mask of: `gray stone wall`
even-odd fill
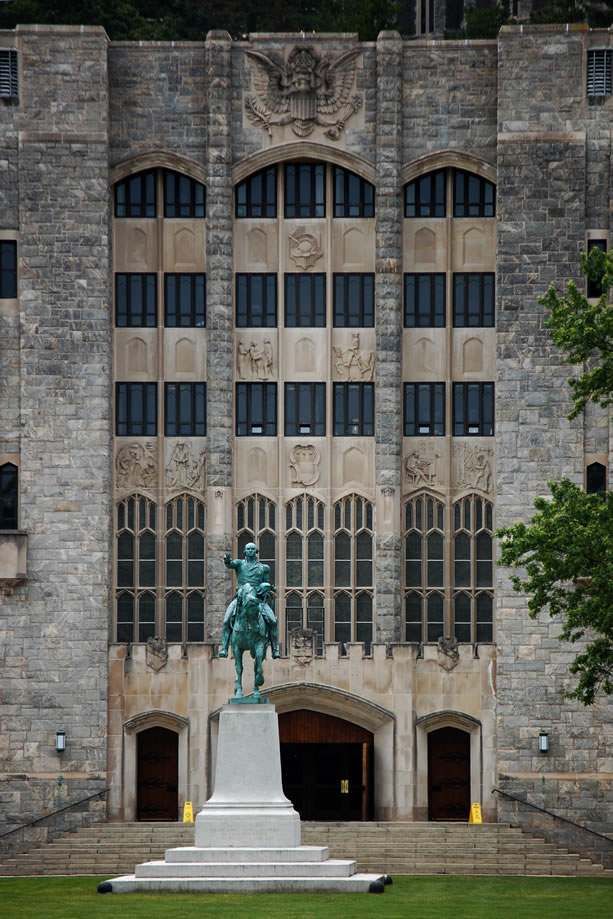
[[[531,516],[533,498],[547,493],[546,480],[566,475],[578,483],[583,483],[584,419],[566,420],[571,406],[566,380],[569,374],[543,327],[545,315],[535,300],[552,282],[561,290],[568,279],[578,275],[577,252],[583,247],[587,214],[596,208],[589,180],[594,154],[598,165],[600,152],[586,135],[594,121],[587,117],[584,84],[584,46],[581,32],[550,28],[503,29],[499,45],[498,226],[497,325],[497,524],[502,526]],[[525,599],[511,590],[507,569],[499,569],[497,586],[498,702],[498,767],[500,788],[598,830],[610,823],[612,794],[610,717],[612,708],[603,700],[588,710],[563,698],[571,684],[567,669],[579,648],[558,642],[559,625],[542,615],[536,623],[528,618]],[[538,753],[539,730],[549,731],[550,751],[547,756]],[[504,820],[513,808],[504,798],[499,803],[499,815]],[[531,821],[529,808],[519,808],[520,820]],[[602,187],[602,198],[608,199],[608,182]]]
[[[2,635],[2,671],[1,770],[15,779],[3,799],[2,824],[15,825],[104,787],[106,779],[106,701],[110,523],[109,274],[106,37],[101,29],[17,29],[21,81],[19,105],[12,109],[19,136],[18,209],[11,219],[19,228],[21,407],[19,419],[21,463],[21,526],[28,534],[29,581],[0,603],[0,631]],[[67,751],[62,760],[55,752],[55,731],[60,727],[67,733]]]

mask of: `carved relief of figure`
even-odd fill
[[[356,60],[360,53],[357,48],[338,55],[327,54],[321,57],[308,47],[303,45],[294,47],[286,61],[274,51],[268,54],[246,49],[245,54],[255,63],[253,78],[256,95],[245,97],[246,115],[253,123],[262,127],[272,136],[272,127],[291,124],[293,132],[300,137],[306,137],[312,133],[316,125],[327,128],[325,135],[332,140],[338,140],[347,119],[362,106],[361,95],[350,95],[354,84]],[[323,115],[338,115],[336,120],[327,119]]]
[[[239,379],[251,379],[262,380],[269,379],[273,374],[274,355],[271,340],[267,339],[261,344],[253,340],[247,345],[242,338],[237,344],[237,369]]]
[[[411,452],[405,461],[405,471],[410,484],[414,487],[418,487],[421,484],[428,486],[437,485],[438,475],[438,462],[440,454],[436,452],[435,448],[424,441],[420,441],[417,448]]]
[[[265,356],[263,347],[252,341],[249,350],[251,373],[252,377],[259,379],[265,379],[267,375],[265,367]]]
[[[319,467],[321,458],[318,450],[312,445],[295,445],[289,455],[290,469],[292,485],[309,486],[314,484],[318,481],[320,473]]]
[[[180,441],[175,444],[166,471],[166,485],[170,488],[180,488],[203,489],[205,484],[205,451],[200,452],[198,460],[194,458],[190,445],[186,442]]]
[[[352,344],[350,348],[343,349],[332,346],[335,357],[335,370],[341,378],[348,381],[373,380],[375,365],[375,358],[372,351],[360,350],[360,333],[352,333]]]
[[[246,379],[251,367],[250,348],[245,345],[244,340],[238,340],[237,351],[237,370],[239,379]]]
[[[484,447],[462,443],[456,446],[455,457],[455,485],[459,487],[478,488],[485,492],[490,492],[492,483],[492,467],[493,449],[489,447]]]
[[[264,355],[264,364],[266,377],[272,377],[274,372],[274,367],[273,363],[274,359],[273,354],[273,348],[270,339],[265,339],[263,347]]]
[[[144,444],[134,442],[123,447],[118,453],[116,459],[117,487],[126,488],[139,487],[150,488],[155,486],[157,478],[156,447],[151,441]]]

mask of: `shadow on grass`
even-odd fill
[[[371,917],[378,919],[561,919],[601,919],[613,915],[613,879],[599,879],[535,877],[404,877],[396,877],[384,894],[254,894],[250,895],[160,894],[98,895],[96,886],[102,878],[86,877],[47,878],[0,878],[1,919],[159,919],[178,916],[182,919],[311,919],[337,919]]]

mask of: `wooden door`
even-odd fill
[[[140,732],[137,736],[137,821],[151,821],[155,820],[174,821],[178,820],[178,733],[160,727],[156,727]]]
[[[428,807],[430,820],[461,821],[468,821],[470,810],[470,736],[466,731],[448,727],[431,732],[428,736]]]

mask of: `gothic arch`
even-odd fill
[[[110,169],[110,178],[111,186],[131,175],[153,168],[164,168],[184,174],[203,184],[206,184],[206,171],[203,166],[191,159],[182,155],[168,151],[160,150],[133,155],[124,159]]]
[[[376,174],[374,166],[362,157],[328,145],[315,142],[296,142],[283,144],[252,154],[235,165],[232,172],[232,184],[235,185],[254,173],[274,164],[296,161],[314,161],[330,163],[344,168],[367,180],[372,184],[376,184]]]
[[[463,731],[470,736],[470,801],[484,802],[486,794],[488,802],[492,784],[484,775],[483,760],[483,727],[481,721],[468,713],[452,710],[440,710],[417,718],[415,724],[415,739],[416,773],[418,780],[415,787],[416,792],[415,811],[419,819],[427,819],[428,809],[428,734],[446,727],[450,727]]]
[[[189,719],[171,712],[159,710],[151,710],[132,717],[123,724],[123,820],[133,822],[136,818],[137,784],[137,734],[152,727],[163,727],[178,734],[178,788],[179,802],[188,799],[188,769]]]
[[[401,184],[404,185],[418,177],[445,167],[452,167],[470,172],[480,176],[495,184],[497,180],[497,173],[495,165],[473,154],[458,150],[449,149],[431,154],[427,154],[404,165],[401,170]]]

